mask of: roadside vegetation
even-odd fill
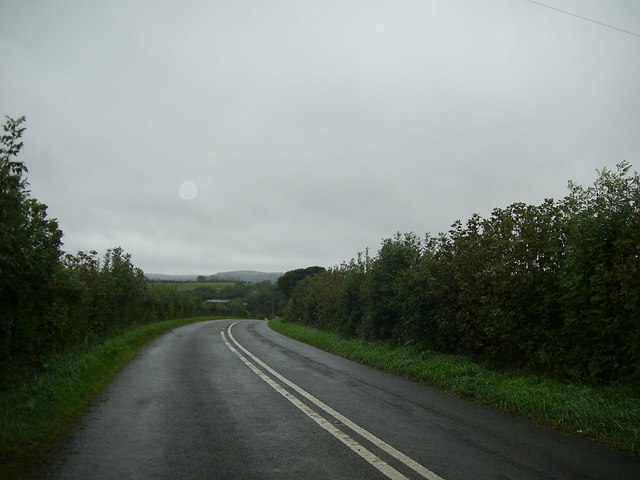
[[[432,351],[409,346],[394,345],[387,342],[366,340],[295,323],[285,322],[278,318],[269,322],[269,326],[277,332],[324,350],[374,368],[412,380],[440,388],[458,396],[498,408],[506,412],[530,418],[574,435],[583,436],[607,445],[636,455],[640,455],[640,389],[629,385],[593,385],[574,380],[561,380],[544,374],[518,369],[505,369],[475,361],[469,357]]]
[[[385,239],[376,255],[363,252],[349,262],[300,280],[293,289],[283,316],[286,320],[366,339],[389,341],[423,350],[459,353],[507,367],[521,367],[591,383],[640,384],[640,178],[625,161],[614,172],[603,168],[593,186],[585,188],[570,182],[568,196],[558,201],[547,199],[540,205],[515,204],[494,210],[488,219],[475,214],[465,224],[456,220],[448,233],[421,238],[410,232]]]
[[[640,430],[640,178],[625,161],[614,170],[602,169],[592,186],[586,188],[569,181],[569,194],[561,200],[546,199],[541,205],[516,204],[494,209],[489,219],[474,215],[465,223],[456,220],[448,233],[421,238],[411,232],[384,239],[378,253],[364,252],[338,266],[308,275],[289,285],[283,324],[277,321],[273,326],[312,343],[361,362],[450,390],[458,394],[585,435],[638,454]]]

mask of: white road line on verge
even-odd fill
[[[228,327],[228,333],[234,344],[258,364],[272,375],[310,401],[340,422],[366,439],[423,477],[429,480],[445,480],[424,466],[385,442],[373,434],[330,407],[323,402],[312,395],[274,370],[241,345],[235,338],[230,329],[239,322],[235,322]]]
[[[409,479],[343,432],[329,422],[312,409],[303,403],[296,397],[290,393],[279,384],[273,380],[231,345],[225,335],[224,331],[221,331],[221,336],[223,341],[230,350],[234,353],[255,373],[262,379],[304,413],[317,423],[321,427],[327,431],[391,480],[409,480]]]

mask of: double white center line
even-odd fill
[[[315,405],[325,413],[370,442],[423,477],[429,480],[443,480],[441,477],[377,437],[327,405],[271,368],[241,345],[234,337],[231,330],[237,322],[228,327],[227,332],[229,340],[223,329],[221,336],[224,343],[234,353],[258,376],[329,433],[389,478],[393,480],[408,480],[408,478],[334,425],[285,388],[285,385],[295,392]],[[267,371],[271,376],[267,375]]]

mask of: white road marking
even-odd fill
[[[283,376],[263,362],[240,344],[234,337],[231,331],[232,327],[240,322],[236,322],[228,327],[228,332],[229,336],[236,346],[265,370],[289,387],[316,405],[328,414],[390,455],[428,480],[445,480],[421,464],[406,455],[357,424],[327,405],[323,402]]]
[[[255,373],[279,393],[323,428],[390,479],[395,480],[409,480],[409,479],[343,432],[329,422],[312,409],[303,403],[297,398],[272,379],[239,352],[230,344],[225,335],[223,330],[220,335],[227,347],[234,353]]]

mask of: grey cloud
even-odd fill
[[[436,232],[447,230],[451,222],[520,200],[532,203],[566,194],[566,180],[592,183],[595,169],[627,159],[637,166],[640,144],[639,38],[521,1],[499,0],[488,2],[363,1],[77,2],[4,2],[0,19],[0,51],[10,67],[0,79],[1,114],[28,116],[23,158],[29,167],[32,191],[60,221],[68,250],[122,246],[146,272],[204,273],[241,268],[283,270],[316,264],[335,265],[397,231]],[[638,2],[554,0],[554,6],[640,32]],[[177,192],[186,179],[198,184],[198,197],[186,202]]]

